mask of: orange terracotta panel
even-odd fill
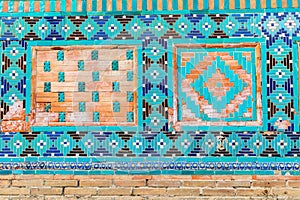
[[[162,1],[164,0],[157,0],[158,4],[158,8],[156,9],[161,10],[163,9]]]
[[[14,2],[14,7],[13,12],[19,12],[19,2],[17,1]]]
[[[71,11],[72,7],[72,0],[66,0],[66,11],[69,12]]]
[[[32,92],[32,106],[34,111],[35,110],[33,126],[53,126],[80,125],[84,126],[103,125],[136,125],[136,102],[137,98],[135,90],[136,86],[136,80],[127,80],[127,72],[132,72],[135,78],[136,62],[135,55],[132,61],[127,55],[128,51],[136,52],[135,47],[123,46],[118,46],[78,47],[75,49],[71,46],[60,47],[64,53],[63,60],[57,60],[58,51],[51,47],[34,47],[33,54],[34,55],[32,68],[33,86],[35,88]],[[127,122],[127,116],[128,112],[133,112],[134,122]],[[99,111],[100,122],[94,121],[94,113]],[[64,81],[59,81],[58,74],[64,71]],[[118,102],[119,106],[118,110],[113,110],[113,102]],[[84,111],[80,110],[80,102],[85,102],[85,106]],[[98,78],[94,81],[93,72],[99,72]],[[118,60],[117,68],[113,69],[113,61]],[[92,58],[92,52],[97,50],[97,58]],[[114,82],[118,82],[119,85],[117,89],[113,89]],[[61,122],[60,113],[64,113],[64,121]],[[49,65],[45,72],[45,62]],[[128,92],[132,92],[129,101]],[[79,70],[79,62],[83,67]],[[97,91],[97,97],[94,96]]]
[[[49,12],[50,10],[50,1],[45,1],[45,12]]]
[[[76,4],[77,12],[82,12],[83,11],[82,8],[82,0],[77,0],[76,2],[77,6]]]
[[[8,2],[6,1],[3,2],[2,12],[8,12]]]
[[[97,11],[102,11],[102,0],[98,0],[100,1],[97,1]]]
[[[34,1],[34,12],[39,12],[40,10],[40,2],[36,1],[35,3]]]
[[[116,2],[116,7],[118,11],[122,11],[122,0],[115,0]]]
[[[147,10],[150,10],[148,11],[152,10],[152,0],[147,0]]]
[[[30,5],[28,1],[25,1],[24,4],[24,12],[29,12],[29,5]]]

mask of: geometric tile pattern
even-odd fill
[[[298,118],[295,114],[298,107],[298,98],[296,94],[298,94],[294,88],[294,82],[296,77],[294,73],[293,66],[296,67],[293,60],[296,60],[293,57],[297,56],[298,52],[292,52],[293,48],[291,39],[299,34],[299,18],[298,13],[283,13],[282,15],[278,13],[267,13],[261,16],[261,20],[257,26],[262,32],[262,36],[266,38],[266,65],[267,83],[267,94],[268,114],[267,116],[269,120],[267,126],[268,130],[289,131],[298,130],[298,124],[290,122]],[[282,26],[278,25],[283,22]]]
[[[0,157],[21,157],[30,169],[55,166],[49,161],[42,162],[44,156],[57,162],[57,157],[65,159],[68,165],[58,165],[70,169],[78,169],[72,163],[83,168],[82,163],[78,165],[80,159],[71,157],[87,157],[88,163],[106,162],[104,169],[112,169],[107,160],[121,158],[122,165],[113,164],[113,168],[124,169],[128,170],[134,162],[126,157],[138,157],[137,162],[142,161],[149,162],[146,169],[180,169],[180,159],[185,159],[190,166],[195,160],[197,169],[225,169],[246,168],[234,162],[250,159],[251,168],[266,170],[288,169],[299,170],[298,163],[280,165],[270,164],[265,157],[270,157],[271,161],[276,161],[272,157],[283,159],[299,156],[298,81],[297,64],[298,56],[297,45],[294,41],[300,34],[300,21],[299,12],[210,14],[192,13],[166,14],[113,15],[94,13],[78,16],[59,14],[55,16],[51,14],[38,13],[34,16],[23,16],[9,15],[0,17],[1,62],[0,79],[0,112],[1,118]],[[136,71],[133,64],[119,77],[114,77],[109,87],[111,93],[123,92],[122,100],[137,107],[134,112],[126,112],[126,121],[124,115],[122,122],[138,124],[133,126],[122,127],[118,125],[100,126],[58,126],[51,126],[51,119],[47,119],[41,128],[31,125],[42,121],[36,120],[39,114],[55,111],[55,125],[71,122],[68,113],[74,113],[73,102],[76,112],[86,113],[93,102],[101,102],[101,91],[92,91],[88,100],[68,101],[67,87],[55,87],[68,82],[74,77],[68,74],[68,68],[57,70],[68,62],[73,62],[71,67],[73,71],[81,75],[88,71],[87,80],[100,83],[102,70],[96,71],[88,69],[87,62],[97,63],[108,50],[101,46],[102,41],[111,46],[131,46],[121,52],[122,60],[112,53],[109,59],[109,74],[116,73],[123,67],[122,62],[137,60]],[[69,90],[79,93],[89,93],[89,85],[85,79],[73,80]],[[40,102],[37,95],[31,96],[37,88],[45,95],[55,93],[55,101]],[[110,102],[109,112],[114,115],[122,112],[123,104],[118,99]],[[174,45],[189,43],[206,44],[205,48],[181,48],[182,52],[174,51]],[[83,54],[70,59],[66,48],[87,48]],[[102,123],[101,112],[96,110],[87,118],[89,123]],[[196,126],[178,126],[177,121],[181,120],[186,123],[191,113],[192,119],[197,121]],[[222,126],[206,125],[200,123],[220,119],[229,124]],[[122,90],[122,82],[131,82],[137,78],[137,85],[129,90]],[[32,78],[40,79],[45,74],[54,72],[56,76],[50,76],[40,80],[35,87]],[[50,59],[38,55],[38,48],[48,48],[46,52]],[[175,92],[176,75],[179,82],[188,85]],[[218,165],[219,159],[214,157],[226,157],[233,162]],[[198,163],[201,157],[212,158],[212,163]],[[39,166],[31,165],[29,157],[37,157]],[[235,109],[231,113],[222,112],[231,103]],[[268,164],[256,165],[262,156]],[[69,106],[61,106],[67,102],[72,103],[72,110],[68,111]],[[32,46],[37,46],[37,55],[33,55]],[[140,53],[133,48],[138,41]],[[178,109],[174,101],[178,97],[182,97],[178,103]],[[259,42],[259,51],[252,46]],[[194,70],[202,61],[201,70]],[[183,68],[192,68],[188,73],[184,72]],[[207,47],[210,45],[225,45],[221,47]],[[229,98],[227,102],[221,101],[225,96]],[[201,95],[200,100],[191,99]],[[240,44],[232,49],[231,44]],[[208,113],[210,106],[215,110]],[[171,161],[164,165],[164,159]],[[247,43],[252,43],[247,47],[242,45]],[[136,88],[138,97],[133,94]],[[233,97],[228,94],[232,89]],[[238,96],[240,101],[233,102]],[[34,69],[35,62],[39,70]],[[232,66],[238,66],[239,72]],[[205,103],[209,107],[201,108]],[[139,166],[133,169],[144,168]]]
[[[134,125],[136,113],[136,83],[134,79],[127,81],[127,72],[133,72],[132,76],[136,78],[136,62],[134,56],[128,57],[128,53],[133,53],[133,48],[117,46],[111,46],[77,47],[75,50],[73,46],[58,47],[33,47],[33,59],[36,63],[32,63],[32,109],[35,110],[33,126],[92,126],[111,125]],[[118,103],[118,109],[113,109],[115,103]],[[128,113],[132,113],[132,118],[128,117]],[[130,98],[127,97],[130,93]]]
[[[262,55],[272,61],[269,65],[275,65],[274,59],[281,59],[282,55],[277,52],[271,55],[269,51],[277,51],[272,49],[268,41],[274,41],[279,34],[274,34],[273,38],[269,39],[268,33],[274,33],[275,29],[270,29],[265,20],[270,13],[262,15],[256,14],[239,15],[235,14],[218,16],[214,15],[195,14],[177,15],[170,18],[169,15],[155,16],[127,16],[125,17],[119,16],[61,17],[34,17],[30,18],[24,17],[10,18],[2,17],[1,23],[7,28],[2,30],[1,34],[3,39],[15,39],[22,40],[21,45],[26,46],[26,41],[37,40],[105,40],[109,39],[120,40],[125,40],[130,39],[143,41],[143,57],[144,63],[143,72],[146,76],[143,79],[143,94],[146,98],[143,101],[144,108],[143,113],[143,129],[149,131],[168,131],[170,128],[167,122],[169,108],[167,99],[168,91],[166,87],[168,80],[167,76],[168,60],[166,51],[167,47],[167,39],[174,38],[238,38],[243,37],[254,38],[263,36],[267,38],[266,55]],[[267,100],[263,105],[270,107],[269,111],[263,113],[267,118],[266,125],[263,130],[298,130],[298,126],[294,126],[294,105],[296,100],[293,95],[293,88],[285,90],[285,86],[277,96],[281,99],[280,93],[285,99],[278,103],[282,104],[279,109],[280,113],[274,106],[273,97]],[[267,71],[261,73],[267,73],[267,81],[272,82],[276,76],[277,71],[271,70],[275,77],[271,78],[268,74],[271,69],[267,65]],[[292,30],[293,35],[297,34],[297,26],[294,29],[282,27],[281,30],[287,34]],[[287,126],[279,128],[275,125],[279,118],[284,121]],[[4,61],[9,62],[7,56],[12,57],[11,55],[7,55],[9,51],[4,51]],[[288,77],[288,73],[294,74],[290,66],[283,77]],[[282,59],[280,64],[287,65],[291,65]],[[283,14],[282,20],[291,20]],[[4,42],[4,47],[9,45],[12,41]],[[170,30],[173,26],[177,27],[171,32],[165,30]],[[292,15],[297,19],[297,14],[289,13]],[[159,28],[156,24],[165,24]],[[292,77],[285,82],[292,82]],[[121,31],[121,27],[124,27],[126,31]],[[267,89],[267,93],[275,90]],[[3,105],[7,110],[9,105]],[[212,24],[205,24],[209,20]],[[7,96],[5,103],[10,99]],[[156,95],[158,95],[159,100],[156,100]],[[273,18],[277,20],[279,16]],[[291,57],[290,53],[286,56]],[[19,95],[14,93],[15,97]],[[14,29],[11,27],[19,27]],[[284,39],[286,43],[289,41]],[[153,30],[149,27],[154,27]]]
[[[243,126],[255,125],[260,126],[262,121],[261,98],[261,68],[256,64],[260,64],[260,48],[257,46],[257,52],[255,52],[256,44],[242,44],[239,46],[234,46],[227,48],[221,45],[216,48],[207,48],[200,46],[189,46],[182,48],[177,48],[175,55],[178,55],[177,62],[177,71],[173,72],[176,78],[174,88],[177,90],[178,100],[173,108],[178,108],[177,117],[180,124],[184,124],[190,126],[195,125],[210,126],[214,125],[221,126],[232,126],[236,125]],[[255,53],[259,55],[255,56]]]
[[[17,131],[26,130],[27,126],[25,122],[25,100],[27,95],[26,90],[27,81],[26,78],[26,65],[27,67],[26,58],[27,44],[23,41],[12,41],[8,40],[2,42],[2,64],[0,76],[1,82],[1,90],[0,101],[1,106],[0,110],[1,120],[1,129],[5,131],[6,127],[8,131],[12,130]]]
[[[273,134],[261,132],[219,132],[189,131],[160,133],[148,136],[149,132],[123,132],[101,131],[58,131],[48,132],[38,132],[2,133],[0,138],[1,144],[1,156],[6,157],[18,157],[39,156],[43,157],[66,156],[84,157],[87,156],[96,156],[100,159],[108,156],[115,157],[167,157],[174,158],[183,156],[187,158],[216,157],[296,157],[300,156],[299,145],[300,133]]]
[[[298,0],[280,1],[274,1],[258,0],[254,2],[239,0],[207,1],[203,1],[199,0],[190,2],[187,0],[171,0],[173,1],[163,0],[132,1],[126,0],[119,1],[97,0],[21,0],[23,1],[15,0],[2,0],[0,6],[0,12],[40,12],[84,12],[82,13],[94,11],[102,12],[111,11],[116,12],[133,11],[168,11],[179,10],[183,11],[190,10],[219,10],[223,11],[225,10],[248,9],[246,10],[265,9],[298,8]]]

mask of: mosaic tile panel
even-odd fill
[[[261,83],[260,50],[260,45],[248,43],[249,44],[229,45],[210,45],[198,46],[194,45],[178,46],[174,50],[176,58],[176,64],[177,70],[174,70],[174,92],[177,93],[177,98],[174,103],[176,113],[174,114],[175,122],[179,126],[262,126]]]
[[[38,12],[33,15],[0,13],[1,66],[0,112],[1,118],[0,149],[0,173],[53,173],[64,173],[70,171],[75,174],[135,173],[153,170],[153,173],[273,173],[277,170],[297,174],[299,170],[299,154],[298,45],[300,30],[300,14],[292,10],[240,12],[225,13],[216,11],[207,14],[187,10],[175,12],[146,13],[48,13]],[[103,116],[102,108],[106,111],[109,115]],[[124,106],[131,109],[124,112]]]
[[[133,126],[136,122],[136,66],[135,51],[133,47],[119,46],[102,46],[86,47],[78,46],[75,50],[73,46],[67,46],[63,47],[33,47],[32,52],[33,57],[32,72],[32,96],[33,126],[78,126],[129,125]],[[127,73],[132,73],[132,79],[127,80]]]

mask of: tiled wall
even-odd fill
[[[283,173],[298,174],[300,166],[297,158],[300,154],[298,104],[298,43],[300,31],[300,14],[291,7],[298,7],[295,1],[265,1],[260,8],[248,4],[244,1],[234,1],[235,7],[231,7],[232,1],[215,1],[198,9],[197,5],[203,1],[171,1],[174,10],[149,11],[148,5],[165,7],[166,1],[130,1],[148,9],[137,12],[118,11],[127,1],[66,1],[59,4],[55,1],[0,1],[0,8],[11,13],[0,12],[1,67],[0,110],[1,121],[0,146],[0,173],[65,173],[82,174],[157,173],[189,173],[274,174],[277,169]],[[111,5],[114,12],[97,12],[97,5]],[[233,10],[228,8],[252,8],[248,9]],[[265,7],[278,9],[260,10]],[[224,7],[215,7],[218,3]]]
[[[299,2],[298,0],[259,0],[255,1],[241,0],[214,0],[210,1],[200,0],[17,0],[2,0],[0,3],[0,11],[5,12],[61,12],[78,12],[121,11],[164,11],[168,10],[171,11],[198,10],[202,11],[211,10],[220,10],[224,12],[236,9],[257,9],[292,8],[298,8]]]

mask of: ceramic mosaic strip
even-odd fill
[[[34,162],[20,163],[16,162],[4,163],[0,163],[0,174],[19,174],[22,170],[26,171],[26,174],[55,174],[60,173],[64,174],[69,171],[73,171],[75,175],[111,175],[118,174],[116,175],[137,174],[138,171],[141,174],[148,174],[152,175],[163,174],[179,174],[178,171],[185,175],[197,174],[214,175],[230,174],[239,175],[251,174],[268,175],[274,175],[274,171],[281,171],[283,176],[288,173],[291,175],[299,175],[300,162],[279,162],[273,161],[272,163],[264,162],[237,162],[205,161],[199,162],[175,161],[171,162],[169,161],[161,162],[163,161],[151,162],[112,162],[76,162],[72,161],[68,162],[49,162],[45,161],[43,162]]]
[[[300,155],[299,146],[300,133],[286,133],[276,134],[272,132],[212,132],[188,131],[159,133],[139,132],[85,131],[47,131],[43,132],[26,132],[1,134],[1,157],[29,157],[36,156],[41,158],[46,157],[48,162],[57,157],[97,157],[94,159],[105,159],[109,157],[112,159],[116,158],[120,159],[124,158],[138,158],[135,161],[146,159],[150,157],[154,157],[154,159],[171,158],[171,160],[184,159],[191,159],[195,161],[201,158],[217,158],[222,157],[228,159],[248,159],[251,161],[263,161],[259,158],[282,158],[280,159],[289,158],[296,159]]]
[[[2,0],[0,3],[0,11],[4,13],[7,12],[13,13],[14,12],[69,12],[113,12],[117,11],[121,12],[128,11],[152,11],[193,10],[222,10],[222,11],[238,9],[263,9],[286,8],[297,8],[299,4],[299,0],[259,0],[255,1],[239,0],[215,0],[211,1],[199,0],[170,0],[172,1],[164,0]]]
[[[256,10],[252,13],[204,14],[197,12],[180,12],[171,14],[166,11],[158,14],[115,14],[91,12],[87,14],[57,13],[40,13],[24,15],[11,14],[0,17],[1,63],[0,113],[1,117],[0,150],[0,167],[5,173],[19,169],[42,173],[48,170],[87,170],[113,173],[117,170],[166,170],[170,172],[190,170],[202,172],[204,170],[233,172],[246,169],[250,174],[257,171],[267,172],[276,170],[297,172],[299,165],[297,158],[299,154],[298,83],[298,55],[300,27],[300,16],[298,12],[271,12],[263,13]]]

